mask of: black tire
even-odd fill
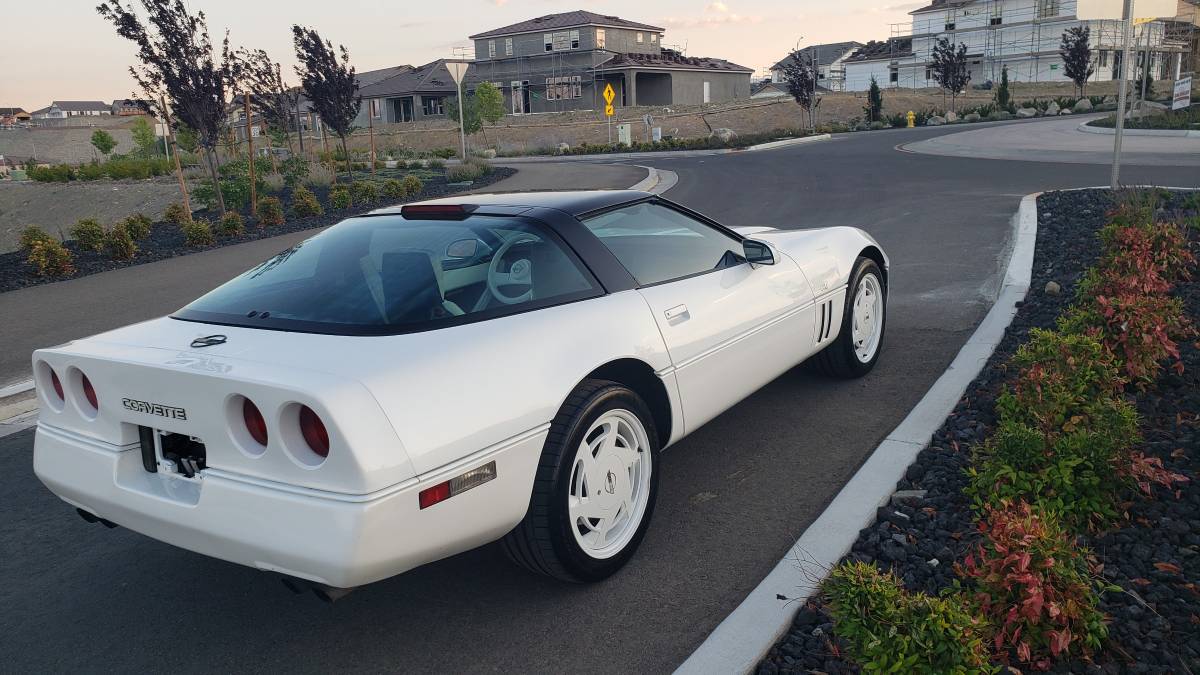
[[[837,338],[820,352],[808,360],[816,371],[828,376],[849,379],[861,377],[870,372],[876,364],[883,349],[883,343],[886,335],[887,293],[884,276],[876,262],[868,258],[860,257],[856,260],[847,290],[840,330]],[[854,348],[851,324],[852,320],[852,309],[855,293],[863,277],[869,274],[874,275],[883,291],[883,324],[879,339],[879,344],[870,360],[865,363],[859,359]]]
[[[531,571],[569,582],[582,583],[599,581],[617,572],[633,556],[649,525],[656,500],[659,470],[657,433],[652,415],[643,400],[634,391],[616,382],[586,379],[565,401],[552,423],[539,463],[528,512],[520,524],[502,539],[502,546],[510,559]],[[574,527],[566,509],[577,448],[593,423],[605,413],[616,408],[634,413],[645,429],[651,458],[648,501],[640,522],[632,538],[617,554],[605,559],[598,559],[587,554],[576,540],[570,528]]]

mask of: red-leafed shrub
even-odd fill
[[[1138,451],[1131,455],[1129,465],[1123,468],[1122,472],[1134,481],[1147,496],[1152,496],[1152,485],[1159,485],[1169,489],[1174,487],[1175,483],[1189,482],[1188,476],[1166,469],[1161,459],[1156,457],[1148,457]]]
[[[1183,369],[1176,340],[1189,334],[1182,303],[1179,299],[1164,295],[1133,292],[1122,292],[1118,294],[1097,294],[1089,301],[1076,305],[1058,320],[1060,330],[1067,333],[1090,335],[1099,340],[1122,361],[1126,377],[1143,382],[1150,380],[1157,374],[1160,362],[1173,359],[1172,367],[1181,373]]]
[[[1089,571],[1086,550],[1078,547],[1052,516],[1037,512],[1024,502],[989,511],[979,527],[985,542],[957,568],[961,575],[973,579],[978,589],[976,598],[986,617],[995,627],[994,646],[999,657],[1007,661],[1014,657],[1020,663],[1042,671],[1050,668],[1051,658],[1098,648],[1107,634],[1106,622],[1098,607],[1100,586]]]

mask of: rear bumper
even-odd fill
[[[175,546],[228,561],[343,588],[367,584],[498,539],[514,527],[525,514],[547,428],[538,428],[448,467],[371,494],[347,495],[303,488],[233,475],[214,469],[203,471],[198,481],[144,470],[137,446],[113,446],[41,423],[35,436],[34,469],[40,480],[64,501],[130,529]],[[423,489],[493,460],[497,463],[497,478],[424,510],[419,509],[417,494]]]

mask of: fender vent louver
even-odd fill
[[[829,337],[832,329],[833,313],[833,301],[829,300],[821,304],[821,322],[818,330],[817,341],[819,343],[826,341]]]

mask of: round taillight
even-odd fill
[[[65,400],[65,394],[63,386],[59,377],[55,371],[52,368],[50,371],[52,386],[57,397],[60,402]]]
[[[268,440],[268,434],[265,419],[255,404],[248,399],[243,399],[242,412],[245,425],[248,432],[255,442],[262,446],[266,447]]]
[[[93,409],[94,410],[98,410],[98,399],[94,388],[88,377],[85,375],[81,375],[81,383],[86,399]]]
[[[302,405],[299,414],[299,424],[302,435],[312,452],[323,458],[328,456],[330,444],[327,430],[320,418],[312,409]]]

